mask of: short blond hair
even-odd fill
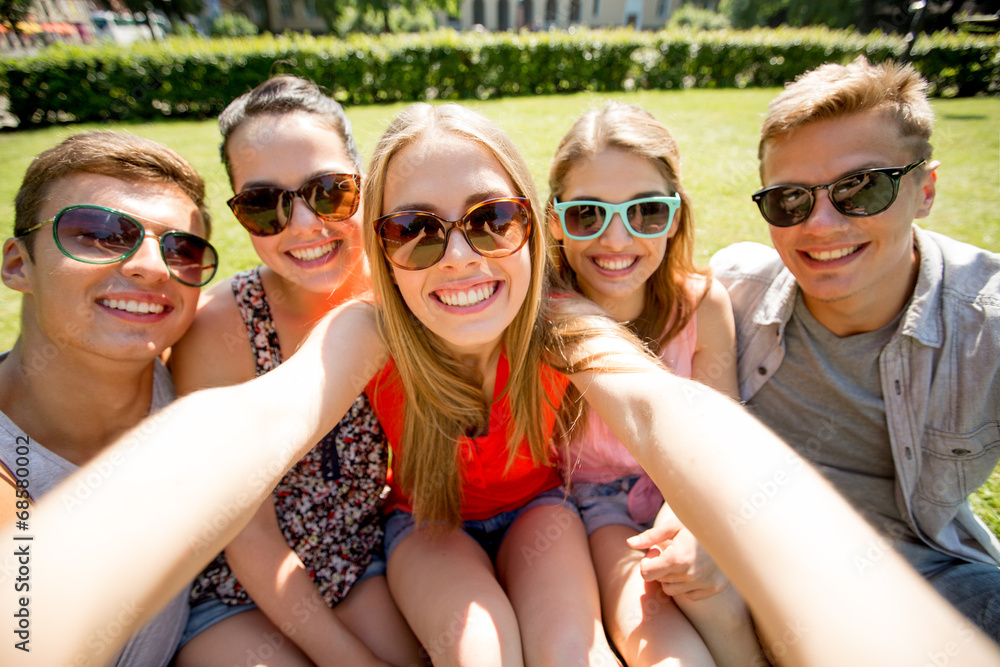
[[[825,64],[800,76],[769,104],[768,111],[762,126],[758,154],[762,162],[768,142],[797,128],[812,122],[876,110],[883,111],[896,122],[902,138],[913,147],[914,159],[930,160],[932,148],[929,140],[933,130],[934,115],[927,96],[927,81],[910,65],[887,61],[877,64],[870,63],[863,55],[849,64]]]

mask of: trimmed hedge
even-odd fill
[[[106,46],[88,47],[56,45],[33,57],[0,60],[0,92],[10,98],[10,111],[26,126],[63,122],[217,115],[232,99],[277,72],[292,72],[324,84],[340,101],[351,105],[401,101],[479,98],[584,91],[613,91],[653,88],[776,86],[826,61],[847,62],[862,53],[875,62],[901,55],[906,47],[901,38],[879,34],[865,35],[822,28],[795,29],[781,28],[712,32],[666,31],[654,33],[626,30],[488,34],[447,31],[420,34],[349,37],[345,40],[301,35],[209,40],[194,38],[121,47]],[[941,34],[918,39],[911,60],[930,82],[933,94],[949,97],[996,93],[1000,88],[1000,37]]]

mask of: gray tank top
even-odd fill
[[[187,596],[187,588],[171,600],[163,610],[130,639],[115,661],[109,659],[104,662],[120,667],[166,667],[175,651],[186,623],[188,613]],[[34,501],[49,492],[66,477],[77,470],[77,466],[39,444],[30,440],[25,433],[4,414],[0,411],[0,460],[13,471],[17,468],[18,448],[28,447],[28,469],[29,492]],[[157,359],[154,374],[150,415],[168,404],[176,397],[169,372]],[[121,614],[138,613],[142,610],[123,608]],[[5,354],[0,357],[0,364],[6,358]],[[102,641],[98,636],[96,642]]]
[[[748,408],[818,469],[877,530],[894,539],[918,539],[901,515],[897,501],[896,472],[891,450],[880,377],[879,356],[898,328],[902,311],[893,322],[875,331],[840,338],[817,321],[805,305],[800,292],[797,296],[793,315],[785,329],[785,356],[778,370],[748,403]]]

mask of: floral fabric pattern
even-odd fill
[[[367,567],[375,551],[383,548],[382,495],[386,484],[387,448],[385,436],[363,393],[356,400],[342,420],[288,472],[275,489],[273,495],[279,525],[289,546],[298,554],[319,592],[331,606],[342,600]],[[258,267],[233,276],[232,286],[256,359],[257,375],[261,375],[280,365],[283,359]],[[246,604],[252,601],[228,566],[223,552],[195,579],[190,596],[192,606],[205,599],[216,598],[228,605]]]

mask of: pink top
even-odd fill
[[[608,483],[624,477],[643,473],[643,469],[594,410],[588,410],[587,423],[575,436],[569,446],[569,465],[563,469],[571,471],[573,483]],[[693,356],[696,348],[697,332],[697,319],[694,313],[686,327],[662,347],[660,357],[666,366],[679,377],[691,378]]]

